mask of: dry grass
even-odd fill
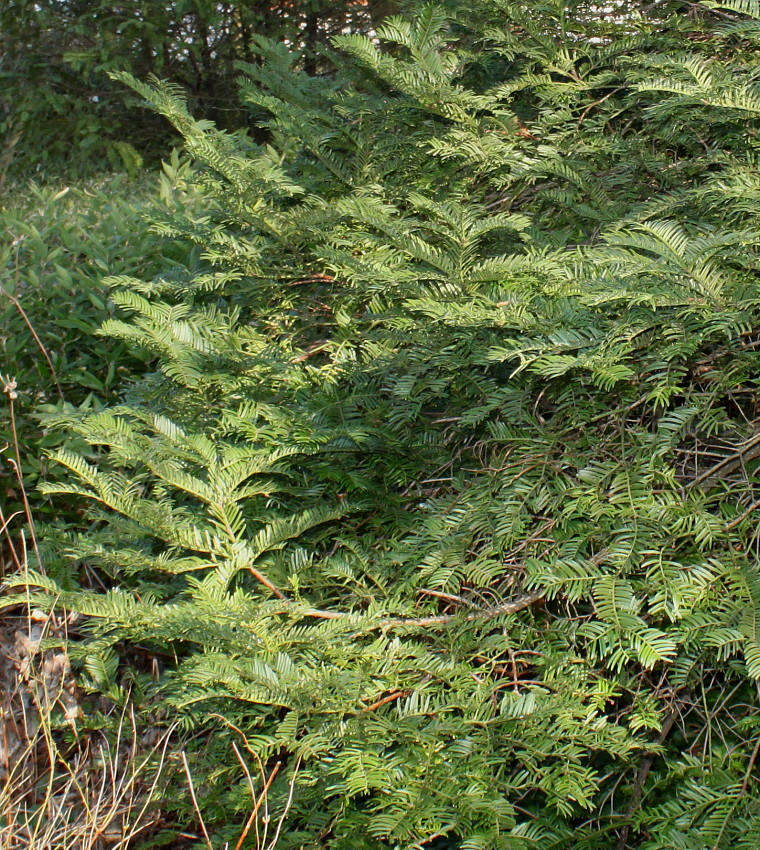
[[[280,835],[293,803],[295,787],[301,764],[301,757],[297,759],[288,788],[288,794],[282,810],[276,820],[270,808],[269,791],[282,766],[282,762],[277,761],[268,773],[263,762],[242,731],[236,726],[220,715],[211,715],[240,736],[241,748],[233,741],[232,749],[245,777],[251,797],[251,811],[244,824],[234,847],[227,842],[222,850],[241,850],[250,838],[252,829],[256,850],[276,850]],[[203,835],[209,850],[215,850],[212,843],[196,798],[192,777],[183,753],[183,763],[190,792]],[[257,773],[260,784],[260,791],[256,791],[257,781],[253,778]]]
[[[82,698],[65,649],[68,623],[65,615],[34,610],[23,595],[4,599],[5,607],[0,606],[0,849],[5,850],[127,850],[139,843],[149,847],[151,832],[168,825],[162,815],[165,781],[180,768],[184,773],[200,833],[179,832],[176,847],[200,840],[211,850],[238,850],[252,846],[259,850],[275,850],[292,803],[299,765],[294,769],[285,806],[276,816],[270,807],[269,791],[282,766],[279,761],[268,771],[242,731],[218,715],[217,719],[240,735],[240,746],[233,742],[232,749],[251,793],[251,809],[235,841],[216,847],[209,834],[188,762],[173,729],[143,730],[131,709],[116,717],[110,734],[82,729]],[[10,570],[25,569],[25,554],[17,549],[4,566]]]
[[[4,599],[0,612],[0,849],[5,850],[123,850],[158,825],[160,807],[151,806],[159,794],[173,729],[139,734],[133,713],[123,712],[117,719],[115,732],[107,733],[81,730],[82,705],[65,646],[67,619],[54,611],[48,614],[32,609],[23,595]],[[6,533],[3,570],[24,572],[27,561],[23,533],[15,540]]]
[[[0,688],[0,846],[5,850],[113,850],[131,847],[135,839],[158,825],[159,811],[151,805],[158,793],[172,731],[140,736],[132,713],[120,715],[115,736],[97,732],[82,733],[77,729],[81,711],[76,687],[65,650],[44,648],[44,638],[62,634],[62,623],[55,616],[23,611],[5,615],[0,630],[0,653],[2,657]]]

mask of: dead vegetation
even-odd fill
[[[67,617],[55,612],[48,614],[30,608],[22,595],[1,610],[0,622],[0,846],[5,850],[117,850],[133,846],[137,838],[147,836],[160,822],[160,807],[153,804],[161,789],[172,730],[139,730],[133,713],[123,712],[115,720],[116,732],[82,730],[83,703],[65,647]],[[25,561],[17,546],[7,559],[6,568]]]

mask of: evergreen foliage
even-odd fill
[[[71,476],[46,491],[92,501],[91,526],[79,533],[48,535],[49,572],[35,576],[41,605],[52,597],[85,617],[73,649],[91,689],[151,707],[158,699],[189,729],[213,732],[187,756],[205,790],[204,813],[215,847],[236,841],[250,809],[250,792],[232,745],[267,765],[283,762],[269,799],[275,819],[293,797],[277,848],[379,848],[756,848],[760,839],[760,797],[756,791],[760,654],[758,534],[760,300],[757,294],[760,164],[757,147],[759,10],[753,2],[729,2],[690,16],[661,3],[656,19],[622,5],[619,14],[603,14],[593,4],[480,0],[468,16],[430,6],[384,24],[378,41],[350,34],[335,41],[345,59],[336,78],[306,76],[280,44],[257,38],[261,62],[243,67],[245,99],[268,116],[269,144],[259,146],[192,117],[175,88],[118,75],[180,131],[197,166],[155,230],[190,247],[187,261],[149,282],[121,275],[109,281],[123,318],[105,323],[102,333],[152,352],[156,369],[129,389],[120,406],[64,420],[91,451],[56,454]],[[128,662],[130,645],[152,654],[159,676]],[[102,593],[86,589],[84,569],[101,575]]]

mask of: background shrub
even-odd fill
[[[257,33],[285,40],[295,52],[300,50],[305,67],[314,72],[330,66],[323,50],[333,35],[347,31],[368,31],[397,5],[391,0],[310,0],[304,3],[273,0],[221,3],[204,0],[177,0],[171,3],[137,0],[115,3],[98,0],[5,0],[0,9],[0,140],[0,180],[5,173],[26,174],[43,171],[53,176],[63,167],[72,175],[90,177],[99,173],[105,160],[115,170],[137,171],[144,157],[157,164],[171,140],[171,127],[149,111],[137,109],[108,78],[108,71],[130,70],[143,79],[151,73],[182,86],[198,114],[228,127],[254,126],[236,94],[236,61],[251,61],[250,38]]]

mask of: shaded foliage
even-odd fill
[[[366,32],[394,8],[394,3],[374,0],[261,0],[225,3],[208,0],[176,0],[170,3],[136,0],[115,3],[104,0],[6,0],[0,9],[0,137],[5,139],[0,165],[22,171],[66,164],[72,172],[97,173],[105,157],[116,167],[135,170],[145,156],[154,160],[161,156],[171,138],[170,128],[152,113],[128,107],[121,89],[109,82],[107,71],[130,70],[142,79],[152,73],[183,87],[195,112],[226,127],[242,127],[249,119],[236,93],[236,61],[252,61],[251,38],[257,33],[280,39],[302,54],[302,62],[312,72],[322,71],[330,63],[319,54],[333,35],[349,30]]]
[[[51,469],[45,451],[61,443],[62,435],[48,433],[40,421],[43,414],[85,407],[95,409],[117,400],[125,384],[141,375],[147,357],[137,349],[96,335],[99,327],[116,309],[101,281],[107,273],[155,274],[187,256],[184,248],[153,237],[146,229],[146,211],[161,204],[152,180],[131,181],[124,174],[60,188],[34,184],[8,186],[7,201],[0,211],[0,226],[5,238],[0,251],[0,374],[4,391],[1,399],[0,444],[4,446],[0,477],[3,492],[2,507],[5,517],[23,508],[20,483],[14,467],[17,443],[24,483],[38,520],[49,518],[53,506],[36,491],[36,485],[56,471]],[[173,175],[185,167],[176,156],[163,181],[165,195]],[[13,393],[13,418],[8,404]]]

